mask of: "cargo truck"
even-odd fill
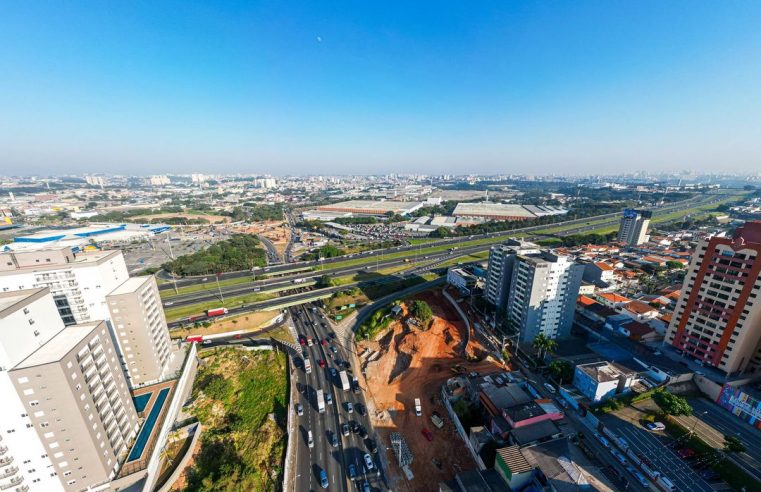
[[[318,412],[320,413],[324,413],[325,411],[325,406],[324,393],[322,389],[321,389],[317,391],[317,402]]]
[[[443,428],[444,424],[444,422],[436,411],[431,416],[431,420],[434,425],[439,429]]]
[[[339,374],[340,379],[343,391],[348,391],[351,389],[350,384],[347,373],[345,370],[341,370]]]
[[[212,317],[224,315],[228,314],[228,309],[223,307],[221,308],[210,309],[206,311],[206,312],[207,317]]]
[[[311,374],[312,370],[312,368],[311,363],[309,359],[304,359],[304,363],[305,373],[307,374]]]
[[[418,417],[422,416],[422,411],[421,400],[418,398],[417,397],[414,401],[415,405],[415,413]]]
[[[203,336],[201,335],[190,335],[186,337],[186,342],[192,342],[201,343],[203,340]]]

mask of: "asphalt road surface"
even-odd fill
[[[369,434],[373,435],[367,415],[363,392],[343,391],[337,373],[344,368],[339,368],[336,361],[351,361],[350,353],[335,337],[328,321],[319,310],[313,312],[313,306],[306,305],[290,309],[299,336],[313,336],[315,345],[303,347],[312,364],[312,374],[305,374],[303,359],[296,358],[297,380],[302,389],[297,400],[303,405],[305,415],[298,417],[297,434],[298,443],[295,467],[295,490],[311,491],[320,489],[320,471],[325,469],[329,482],[329,490],[351,491],[360,489],[362,482],[367,481],[373,491],[382,489],[382,476],[378,476],[377,463],[371,471],[365,464],[364,455],[369,453],[368,442],[357,433],[349,432],[348,437],[342,434],[341,425],[354,421],[365,428]],[[332,396],[333,404],[326,403],[325,413],[318,412],[315,395],[319,389]],[[307,444],[307,434],[311,430],[315,446],[311,449]],[[349,466],[354,465],[356,477],[353,482],[349,477]],[[352,414],[347,411],[346,402],[351,402],[354,408]],[[331,439],[335,434],[339,446],[332,446]],[[325,361],[325,368],[320,367],[320,360]],[[336,369],[336,377],[331,374],[331,368]],[[352,369],[347,369],[350,379]],[[321,344],[321,340],[326,340],[326,345]]]

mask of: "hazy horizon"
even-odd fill
[[[614,174],[639,171],[759,172],[761,162],[761,3],[663,2],[541,4],[491,4],[418,2],[413,5],[373,2],[285,5],[279,2],[189,3],[169,1],[144,4],[85,2],[45,5],[28,2],[0,3],[0,175],[107,173],[120,174],[327,174]]]

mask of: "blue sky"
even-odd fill
[[[599,173],[615,171],[681,169],[761,172],[761,2],[669,1],[544,1],[382,2],[378,1],[228,2],[113,1],[44,2],[0,1],[0,174],[111,172],[151,173],[205,171],[285,174],[410,172],[433,173]]]

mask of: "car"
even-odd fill
[[[595,435],[599,441],[604,447],[609,448],[610,448],[610,444],[608,440],[603,436],[599,434],[595,434]]]
[[[319,359],[318,362],[320,367],[323,368],[324,368],[326,364],[325,365],[325,360],[321,359]]]
[[[346,423],[342,423],[344,424],[341,424],[341,429],[342,433],[344,436],[348,436],[350,434],[350,430],[348,425]]]
[[[665,425],[661,422],[647,422],[645,425],[646,428],[653,431],[662,431],[666,429]]]
[[[336,377],[337,375],[337,370],[335,368],[331,367],[330,368],[329,370],[332,377]]]
[[[332,405],[333,403],[333,399],[331,394],[329,393],[328,392],[325,396],[326,402],[328,405]]]
[[[364,454],[364,460],[368,470],[370,470],[374,469],[374,464],[372,458],[370,454]]]
[[[366,438],[368,435],[366,428],[364,426],[360,425],[359,428],[359,434],[361,438]]]
[[[365,410],[364,406],[360,403],[357,403],[354,405],[355,409],[359,415],[364,415],[365,411]]]
[[[336,433],[331,433],[330,438],[330,442],[332,447],[338,447],[338,439]]]
[[[720,479],[721,475],[715,471],[710,469],[706,470],[705,470],[700,473],[701,478],[702,478],[707,481],[715,481]]]
[[[346,410],[349,414],[353,413],[353,404],[350,402],[346,402]]]
[[[323,489],[327,489],[329,487],[329,483],[326,471],[321,469],[320,474],[320,482],[321,486]]]
[[[297,382],[296,385],[297,391],[298,393],[302,393],[304,390],[304,386],[300,383]]]
[[[552,394],[555,394],[556,390],[552,385],[548,383],[544,383],[544,385],[543,385],[548,392]]]
[[[366,442],[368,450],[373,454],[377,454],[379,449],[377,444],[375,440],[373,439],[367,439]]]
[[[323,339],[321,342],[324,347],[327,346],[328,342],[327,343],[327,339]]]
[[[295,407],[297,414],[297,415],[301,416],[304,414],[303,410],[303,406],[301,403],[297,403],[295,406]]]
[[[694,450],[690,448],[682,448],[678,449],[676,454],[681,458],[683,459],[687,459],[695,457],[696,454]]]
[[[429,442],[433,441],[433,434],[426,428],[424,428],[420,431]]]
[[[351,422],[350,420],[349,426],[352,432],[353,433],[357,434],[359,431],[359,425],[356,421],[352,420]]]
[[[362,492],[371,492],[371,489],[369,484],[366,480],[362,485]]]
[[[331,345],[330,347],[331,353],[332,351],[335,355],[337,352],[337,348],[333,345]]]
[[[356,468],[354,464],[350,464],[348,467],[348,473],[349,477],[351,480],[355,479],[357,474],[356,472]]]
[[[303,336],[299,336],[299,342],[301,346],[305,346],[306,345],[306,341]]]
[[[618,461],[622,464],[626,464],[627,462],[626,457],[622,454],[616,450],[612,450],[611,453],[615,458]]]

